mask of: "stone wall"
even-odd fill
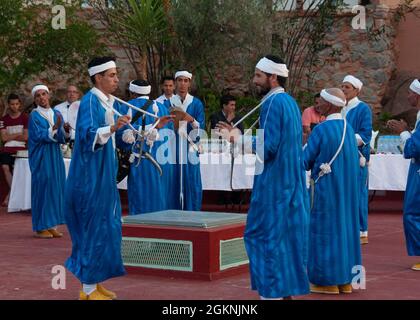
[[[311,92],[319,92],[322,88],[340,85],[345,75],[352,74],[361,79],[365,83],[360,97],[372,106],[373,113],[377,115],[383,110],[383,99],[390,91],[390,80],[395,77],[397,56],[396,44],[398,25],[393,22],[393,11],[382,4],[368,6],[367,18],[369,27],[373,27],[374,30],[386,25],[386,32],[378,39],[369,38],[367,30],[354,30],[351,25],[354,14],[348,13],[337,16],[333,29],[327,36],[327,41],[332,47],[320,53],[320,58],[324,62],[322,66],[317,68],[314,82],[309,88],[306,81],[302,81],[302,89]],[[17,91],[26,97],[25,105],[31,104],[30,89],[35,83],[44,82],[51,88],[53,102],[64,100],[66,85],[74,82],[84,89],[89,88],[90,83],[86,73],[72,78],[68,75],[58,74],[41,75],[33,79],[29,79]],[[240,66],[224,66],[217,74],[223,74],[222,86],[237,95],[249,94],[250,90],[251,80]],[[103,40],[118,59],[120,84],[118,93],[121,97],[125,95],[128,82],[136,77],[135,70],[122,49],[103,37]],[[94,28],[100,32],[104,32],[104,26],[97,20],[92,18],[90,9],[84,9],[83,14],[87,17]],[[341,54],[331,58],[331,50],[336,50]]]
[[[367,13],[367,26],[374,29],[371,31],[363,30],[356,30],[352,28],[352,23],[353,15],[348,15],[338,16],[332,32],[328,33],[326,37],[327,43],[332,46],[326,49],[320,53],[320,60],[324,62],[323,66],[316,69],[316,74],[314,80],[314,86],[317,91],[323,88],[340,86],[343,79],[347,74],[351,74],[359,78],[364,84],[360,97],[370,105],[374,114],[379,114],[382,109],[382,100],[388,88],[389,82],[396,69],[396,53],[395,48],[396,26],[392,19],[394,13],[386,7],[380,5],[376,6],[370,6]],[[381,34],[376,38],[372,37],[372,31],[381,27],[385,26],[385,32]],[[332,50],[337,50],[338,54],[331,58]]]

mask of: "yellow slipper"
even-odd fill
[[[47,230],[43,230],[41,231],[37,231],[34,236],[37,238],[42,238],[44,239],[53,238],[53,235]]]
[[[117,299],[117,295],[113,292],[109,290],[108,290],[103,286],[99,284],[97,286],[97,290],[102,294],[112,299],[113,300]]]
[[[312,293],[331,294],[339,294],[339,290],[338,286],[327,286],[311,285],[310,290]]]
[[[420,271],[420,263],[416,263],[418,264],[413,265],[411,269],[416,271]]]
[[[346,284],[344,285],[340,285],[338,286],[339,290],[340,293],[344,293],[349,294],[353,292],[352,289],[352,285],[350,284]]]

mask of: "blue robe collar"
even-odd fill
[[[272,88],[263,98],[262,100],[263,100],[267,99],[270,95],[274,95],[280,93],[284,93],[285,91],[283,87],[279,86],[279,87]]]
[[[178,95],[177,95],[182,104],[183,105],[177,106],[182,108],[185,113],[188,107],[193,101],[194,97],[188,93],[187,94],[184,101],[182,101],[181,97]]]
[[[115,101],[113,97],[107,97],[102,91],[95,87],[91,88],[91,93],[95,95],[99,100],[102,107],[105,109],[106,113],[106,123],[109,125],[113,125],[115,122],[113,115],[113,111],[111,109]]]
[[[54,121],[54,110],[53,112],[52,108],[45,108],[38,105],[34,110],[40,114],[45,120],[47,120],[51,128],[52,127],[53,127],[55,122]]]
[[[357,107],[361,101],[357,98],[359,97],[356,97],[348,101],[346,106],[344,107],[343,108],[341,114],[344,116],[346,116],[349,111]]]

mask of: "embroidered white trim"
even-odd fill
[[[318,174],[318,176],[314,183],[317,183],[319,179],[323,176],[332,172],[331,166],[341,151],[342,150],[345,139],[346,133],[347,123],[348,122],[344,119],[343,118],[344,124],[342,139],[340,145],[332,159],[327,163],[324,163],[320,165],[320,171]]]

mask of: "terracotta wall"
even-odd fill
[[[383,98],[383,111],[389,113],[394,116],[400,117],[408,121],[410,125],[414,125],[416,117],[416,110],[409,105],[407,99],[407,94],[408,88],[413,79],[420,77],[420,60],[419,56],[420,50],[420,36],[418,30],[420,30],[420,6],[418,7],[417,16],[411,13],[406,16],[406,19],[401,21],[398,26],[395,44],[396,59],[395,64],[395,71],[391,78],[386,94]]]

